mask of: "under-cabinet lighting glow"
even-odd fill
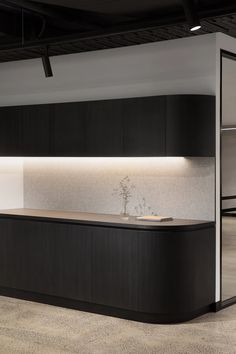
[[[123,157],[95,157],[83,158],[67,157],[69,158],[61,157],[51,157],[31,158],[24,158],[24,168],[28,168],[32,171],[38,171],[43,173],[49,171],[56,175],[59,173],[63,174],[72,171],[76,173],[81,173],[88,176],[102,173],[111,175],[134,174],[141,176],[146,176],[155,174],[161,176],[167,176],[182,175],[186,169],[190,162],[186,158],[182,157]]]
[[[0,161],[21,161],[25,160],[38,161],[53,161],[51,160],[60,161],[75,161],[102,162],[100,161],[106,162],[132,162],[155,162],[159,161],[160,162],[173,162],[182,161],[186,159],[186,157],[165,156],[161,157],[69,157],[71,156],[65,157],[56,157],[52,156],[44,157],[46,156],[39,157],[41,156],[34,157],[24,156],[14,157],[16,156],[11,156],[7,157],[4,156],[0,157]]]
[[[22,162],[24,158],[22,155],[22,157],[8,156],[0,156],[0,162],[11,163],[14,161],[15,162]]]
[[[24,169],[29,167],[31,170],[46,171],[58,171],[61,173],[71,170],[87,174],[101,172],[116,174],[130,174],[134,173],[140,175],[151,175],[154,173],[161,176],[167,176],[182,175],[183,172],[191,162],[188,158],[182,157],[0,157],[0,171],[6,167],[22,166]]]
[[[185,157],[22,157],[20,158],[27,161],[31,161],[36,163],[46,161],[44,162],[60,161],[65,163],[70,162],[84,163],[91,164],[98,164],[102,163],[109,164],[109,163],[116,164],[122,163],[127,164],[138,164],[142,163],[143,164],[158,163],[162,164],[169,163],[177,163],[185,160]],[[13,159],[15,157],[10,157]]]

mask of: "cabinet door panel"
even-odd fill
[[[51,115],[51,105],[33,105],[31,106],[22,106],[22,148],[24,156],[50,156],[50,151],[51,121],[50,123]]]
[[[91,228],[92,258],[91,256],[92,267],[92,302],[109,306],[137,310],[138,298],[138,278],[142,274],[138,274],[137,263],[138,258],[137,249],[137,241],[136,232],[130,232],[126,230],[111,228],[95,227]]]
[[[1,286],[68,298],[89,301],[91,289],[90,276],[90,263],[91,249],[90,242],[89,231],[86,227],[67,224],[31,221],[13,220],[8,220],[0,219],[0,226],[1,231],[0,246],[0,282]]]
[[[123,124],[124,128],[124,156],[165,156],[165,96],[159,97],[152,97],[128,99],[123,101],[124,107]]]
[[[112,156],[123,156],[123,145],[122,122],[122,100],[108,100],[106,101],[95,101],[89,103],[89,110],[88,117],[86,121],[86,156],[99,156],[103,157]]]
[[[167,156],[215,156],[215,99],[213,96],[201,95],[175,95],[173,96],[167,96],[167,115],[166,119],[167,123],[166,130],[166,146]]]
[[[0,156],[18,156],[22,155],[21,147],[20,142],[20,123],[21,111],[19,107],[1,107],[0,110]]]
[[[80,102],[76,103],[71,103],[55,104],[53,116],[54,116],[53,123],[54,136],[53,137],[53,155],[58,156],[85,156],[85,125],[87,114],[88,108],[88,104],[85,102]]]

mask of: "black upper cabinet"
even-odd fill
[[[166,156],[215,156],[215,96],[199,95],[174,95],[172,96],[166,96],[167,103],[166,120]]]
[[[0,156],[19,156],[23,153],[20,148],[20,126],[21,112],[20,107],[17,107],[1,107],[0,110]]]
[[[78,103],[71,103],[53,104],[53,119],[52,126],[53,124],[52,143],[53,146],[52,151],[52,156],[85,156],[86,152],[85,148],[86,144],[85,134],[86,130],[85,124],[87,120],[88,112],[88,102],[80,102]]]
[[[50,156],[51,152],[51,105],[47,104],[43,105],[22,106],[21,109],[22,113],[21,136],[21,150],[23,156]]]
[[[215,97],[204,95],[175,95],[171,96],[159,96],[139,98],[94,101],[13,107],[0,107],[0,156],[86,156],[91,157],[128,156],[215,156]]]
[[[161,96],[157,97],[151,97],[127,99],[123,100],[124,109],[123,118],[124,153],[124,156],[165,156],[165,101],[166,103],[165,96]]]
[[[86,122],[86,156],[99,156],[103,157],[116,156],[123,156],[123,131],[122,122],[123,104],[122,100],[108,100],[106,101],[99,101],[89,102],[89,107],[88,114]]]

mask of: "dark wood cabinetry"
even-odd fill
[[[166,156],[215,156],[215,100],[214,96],[198,95],[174,95],[165,97],[167,101],[166,108]]]
[[[52,119],[52,127],[53,127],[51,136],[52,142],[52,156],[86,156],[86,123],[88,115],[88,103],[84,102],[77,103],[68,103],[56,104],[52,105],[53,118]]]
[[[166,103],[165,96],[161,96],[159,97],[150,97],[129,99],[123,100],[123,127],[124,149],[124,156],[165,156],[165,115]]]
[[[51,137],[52,131],[51,122],[52,110],[50,105],[34,105],[30,106],[21,106],[21,143],[19,148],[22,156],[50,156],[51,152]]]
[[[88,106],[88,114],[86,124],[86,156],[106,156],[110,157],[115,156],[123,156],[123,122],[122,118],[123,112],[123,107],[122,100],[109,100],[105,101],[101,101],[89,102]]]
[[[102,157],[113,156],[121,157],[144,156],[215,156],[215,100],[214,96],[194,95],[174,95],[172,96],[159,96],[139,98],[108,100],[28,106],[0,108],[0,155],[11,156],[98,156]]]
[[[12,219],[10,220],[0,221],[1,238],[0,239],[0,266],[0,282],[1,286],[57,296],[73,298],[85,301],[90,301],[91,297],[91,271],[90,260],[91,254],[90,247],[91,243],[88,229],[74,226],[76,225],[37,222],[28,220],[24,222]],[[67,236],[71,239],[66,241]]]
[[[81,225],[79,221],[56,220],[45,218],[8,216],[0,215],[0,294],[19,297],[106,314],[149,322],[176,322],[190,319],[201,313],[208,312],[215,299],[215,231],[213,223],[205,223],[186,226],[158,226],[154,227],[129,225],[127,228],[118,224],[113,226],[104,221],[99,225],[91,225],[88,221]]]
[[[20,148],[21,147],[20,142],[21,142],[20,138],[21,120],[21,111],[20,107],[16,107],[1,107],[0,110],[0,156],[21,156],[22,152]]]

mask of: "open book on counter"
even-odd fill
[[[140,216],[136,217],[137,220],[148,221],[158,222],[167,221],[172,221],[173,219],[172,217],[156,215],[146,215],[144,216]]]

